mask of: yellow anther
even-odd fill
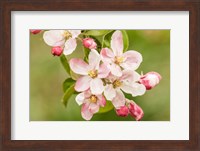
[[[65,30],[63,34],[63,36],[67,39],[72,38],[72,35],[69,31]]]
[[[88,73],[88,75],[92,78],[96,78],[97,76],[97,70],[90,70]]]
[[[122,84],[122,82],[118,80],[115,80],[113,83],[113,87],[116,88],[121,86]]]
[[[124,59],[123,57],[117,57],[116,55],[115,60],[114,62],[119,65],[121,63],[125,60]]]
[[[92,103],[96,103],[97,101],[97,97],[95,95],[91,95],[90,98],[90,102]]]

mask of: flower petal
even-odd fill
[[[121,31],[118,30],[114,32],[111,38],[111,47],[116,57],[117,56],[121,56],[123,53],[123,36]]]
[[[125,97],[123,93],[122,94],[121,90],[117,90],[116,92],[116,96],[112,99],[112,102],[114,106],[116,109],[120,108],[120,107],[125,105]]]
[[[143,84],[135,83],[131,85],[133,86],[132,87],[133,91],[132,89],[132,95],[135,96],[139,96],[143,95],[146,91],[146,88]]]
[[[71,38],[69,39],[65,42],[65,45],[63,53],[66,55],[68,55],[72,53],[76,48],[77,44],[76,39]]]
[[[81,110],[81,114],[84,119],[86,120],[90,120],[92,117],[93,115],[94,114],[89,111],[89,104],[84,103],[82,106]]]
[[[64,30],[48,30],[50,31],[45,31],[43,35],[43,38],[46,44],[53,47],[56,46],[60,46],[64,45],[65,40],[63,34]]]
[[[89,65],[92,71],[92,69],[99,69],[99,64],[101,59],[99,53],[94,49],[92,49],[89,54]]]
[[[72,34],[72,38],[74,38],[78,37],[81,32],[81,30],[67,30]]]
[[[115,57],[113,52],[109,49],[107,48],[103,48],[100,53],[102,61],[107,64],[111,63],[112,61],[113,59],[114,61],[114,57]]]
[[[106,101],[104,96],[102,95],[97,95],[98,100],[98,104],[103,107],[106,105]]]
[[[76,96],[76,98],[75,99],[78,105],[84,104],[83,103],[85,99],[84,92],[80,93]]]
[[[90,78],[92,77],[87,76],[83,76],[79,78],[76,82],[75,87],[74,87],[77,92],[81,92],[86,90],[89,89],[90,85],[89,84],[92,79]]]
[[[111,73],[116,76],[118,77],[122,76],[122,72],[120,66],[117,65],[113,63],[110,67]]]
[[[112,100],[116,95],[116,91],[113,87],[112,84],[107,84],[105,87],[104,94],[107,100]]]
[[[99,105],[95,103],[90,103],[89,107],[89,111],[94,114],[95,112],[96,114],[99,110]]]
[[[136,70],[139,66],[142,61],[142,56],[139,52],[132,50],[128,51],[123,54],[124,59],[125,59],[123,63],[119,64],[125,69]]]
[[[92,94],[98,94],[96,95],[101,94],[102,94],[102,93],[104,90],[104,88],[102,80],[98,78],[94,78],[96,79],[92,79],[90,83],[90,87]]]
[[[110,70],[104,63],[100,65],[98,72],[98,78],[105,78],[109,75],[110,71]]]
[[[89,65],[82,60],[83,59],[74,58],[70,60],[69,63],[71,70],[76,73],[82,75],[88,75],[88,71]]]

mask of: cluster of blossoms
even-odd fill
[[[137,120],[141,120],[144,114],[143,110],[132,100],[126,99],[126,94],[130,94],[134,97],[143,95],[146,91],[151,89],[157,85],[161,79],[161,77],[158,73],[154,72],[150,72],[144,75],[141,75],[135,71],[140,65],[142,61],[142,55],[138,52],[133,50],[129,50],[123,53],[124,46],[123,41],[123,35],[121,31],[117,30],[112,34],[110,44],[110,48],[105,47],[98,51],[97,50],[97,44],[94,39],[88,37],[82,39],[78,36],[81,34],[81,30],[50,30],[44,32],[43,36],[45,43],[52,47],[52,54],[58,56],[62,54],[67,55],[71,54],[75,50],[77,46],[77,39],[81,40],[84,47],[90,49],[87,62],[82,59],[78,58],[73,58],[69,60],[69,65],[71,70],[76,74],[80,75],[75,84],[74,89],[79,93],[76,97],[76,101],[78,105],[82,105],[81,109],[81,113],[82,117],[86,120],[90,120],[93,116],[93,114],[97,113],[101,107],[105,107],[107,101],[111,101],[115,109],[117,115],[124,117],[128,116],[129,114]],[[36,31],[30,31],[35,35]]]

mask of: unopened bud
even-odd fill
[[[43,30],[31,30],[29,31],[33,34],[37,34],[41,32]]]
[[[60,56],[62,53],[63,52],[63,48],[62,48],[59,46],[54,46],[56,47],[52,47],[51,53],[55,56]]]
[[[97,44],[96,43],[94,40],[95,39],[90,38],[86,38],[84,39],[83,40],[83,44],[85,48],[94,49],[96,49]]]
[[[128,116],[129,112],[129,110],[127,106],[121,106],[120,108],[116,110],[116,114],[119,116],[125,117]]]

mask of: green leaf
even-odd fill
[[[123,36],[123,40],[124,48],[123,52],[126,52],[129,46],[129,40],[126,30],[121,30]]]
[[[69,87],[67,88],[62,98],[62,100],[61,100],[65,107],[67,107],[68,102],[72,94],[74,94],[75,90],[74,89],[75,83],[73,84]]]
[[[110,30],[108,33],[103,36],[102,41],[102,48],[109,47],[110,49],[110,45],[111,37],[114,32],[114,30]]]
[[[84,35],[97,36],[101,36],[109,32],[111,30],[90,30],[85,33],[84,34]]]
[[[98,113],[104,113],[109,111],[113,109],[113,105],[111,101],[106,101],[106,105],[107,106],[103,107],[100,108]]]
[[[63,87],[63,92],[65,92],[71,85],[75,84],[76,81],[71,78],[69,78],[65,80],[62,85]]]
[[[85,54],[84,60],[87,62],[88,61],[88,57],[90,52],[90,49],[83,47],[84,51],[84,56]]]
[[[70,67],[68,63],[68,60],[66,58],[64,54],[63,53],[60,57],[60,60],[67,73],[70,75]]]

